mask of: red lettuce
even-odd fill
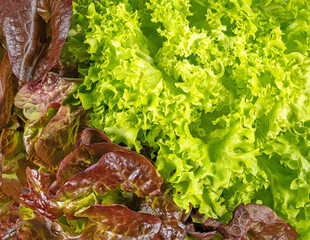
[[[58,223],[38,214],[34,214],[34,218],[27,220],[23,220],[19,219],[20,215],[18,212],[18,205],[17,208],[14,212],[10,211],[7,217],[11,217],[15,213],[14,217],[17,218],[16,222],[12,222],[8,231],[3,232],[2,236],[0,235],[3,239],[7,239],[30,240],[40,240],[44,239],[55,240],[63,240],[78,239],[74,236],[72,236],[63,230],[59,223]]]
[[[71,110],[69,106],[61,106],[57,113],[48,123],[37,140],[34,147],[39,160],[37,163],[41,166],[48,168],[52,167],[56,167],[64,157],[74,150],[74,146],[76,142],[78,130],[79,128],[80,118],[85,112],[80,108],[75,110]]]
[[[16,233],[17,239],[28,240],[32,240],[36,239],[41,240],[41,239],[56,240],[64,240],[75,239],[72,235],[72,237],[61,228],[60,224],[45,217],[38,214],[35,214],[34,218],[21,222],[21,223],[16,230],[15,235]]]
[[[10,235],[8,233],[10,229],[14,229],[19,219],[18,208],[18,204],[13,203],[9,203],[0,207],[0,239],[8,239],[6,235]],[[0,194],[3,195],[3,193]]]
[[[106,154],[95,164],[75,176],[59,189],[56,198],[60,201],[64,200],[67,198],[78,198],[89,194],[92,190],[101,195],[105,194],[111,190],[115,189],[120,186],[124,192],[130,192],[136,191],[137,195],[145,197],[149,195],[154,196],[160,194],[160,188],[164,180],[158,175],[154,166],[144,157],[134,152],[119,151],[115,151]]]
[[[22,188],[18,180],[16,179],[15,179],[6,178],[2,179],[1,191],[7,196],[11,198],[13,201],[11,202],[19,202],[21,194]]]
[[[14,98],[17,92],[18,88],[18,80],[12,72],[12,70],[9,64],[8,54],[4,54],[1,64],[0,71],[0,124],[0,128],[7,124],[9,122],[11,114],[11,109],[14,102]]]
[[[219,226],[218,230],[225,238],[230,239],[246,240],[247,239],[259,240],[268,239],[297,239],[299,235],[293,227],[292,227],[282,219],[277,216],[276,213],[266,206],[257,204],[247,204],[249,205],[240,204],[234,211],[233,218],[228,225],[224,226]]]
[[[23,141],[25,146],[26,152],[28,153],[30,161],[35,162],[39,161],[35,151],[35,144],[50,120],[55,116],[58,110],[59,109],[53,108],[49,108],[44,116],[36,120],[27,120],[24,127]]]
[[[137,240],[141,239],[146,240],[152,240],[158,238],[157,233],[159,232],[161,224],[161,220],[157,217],[153,215],[146,213],[138,213],[131,210],[124,206],[120,205],[103,206],[101,205],[95,205],[82,212],[79,216],[87,217],[95,223],[90,223],[88,227],[82,235],[82,239],[86,239],[123,240]]]
[[[46,74],[40,82],[33,85],[26,84],[20,89],[15,98],[15,106],[22,109],[25,116],[26,117],[31,120],[35,120],[38,119],[44,115],[49,107],[53,106],[56,104],[60,104],[72,91],[76,89],[77,84],[73,81],[66,80],[62,77],[51,74]]]
[[[49,197],[48,192],[49,187],[55,179],[53,175],[47,174],[33,169],[27,168],[27,175],[29,190],[29,192],[25,194],[21,194],[20,199],[21,203],[30,208],[37,211],[38,213],[51,219],[57,218],[61,216],[62,212],[53,200]]]
[[[58,188],[62,186],[73,177],[77,174],[85,170],[96,162],[86,149],[84,145],[81,145],[71,153],[64,158],[59,165],[56,177],[58,182],[53,185],[53,189],[57,187]],[[55,190],[51,190],[54,191],[55,193]]]
[[[5,44],[10,61],[11,66],[14,73],[21,82],[35,82],[39,80],[51,69],[58,59],[60,55],[62,47],[66,39],[67,34],[70,27],[70,20],[72,16],[72,0],[25,0],[21,1],[15,0],[2,0],[0,7],[0,37]]]
[[[78,146],[75,150],[64,158],[59,165],[56,177],[57,177],[57,186],[60,187],[68,181],[74,176],[79,173],[85,170],[89,167],[94,164],[105,154],[112,151],[119,150],[128,151],[128,149],[112,143],[110,139],[102,132],[96,129],[86,128],[82,133],[80,138],[77,144]]]
[[[194,237],[195,239],[206,240],[213,239],[218,232],[218,228],[223,225],[223,223],[212,218],[206,217],[208,218],[203,219],[203,215],[199,213],[197,209],[192,209],[191,213],[187,217],[191,220],[187,220],[187,231],[188,235]]]
[[[70,218],[74,218],[78,212],[92,205],[97,201],[95,195],[92,194],[92,188],[97,194],[104,195],[120,185],[123,191],[133,191],[137,190],[137,194],[141,196],[154,195],[160,194],[160,188],[163,181],[161,177],[157,174],[155,167],[146,159],[142,156],[128,149],[112,143],[108,137],[102,132],[94,129],[86,128],[81,133],[78,139],[71,145],[77,148],[62,160],[57,171],[56,180],[54,174],[50,173],[45,173],[32,169],[28,168],[27,171],[28,192],[21,195],[21,202],[28,207],[39,212],[41,214],[52,219],[59,217],[64,213]],[[37,125],[45,130],[40,130],[41,134],[36,141],[34,145],[36,146],[41,136],[54,118],[52,118],[45,127],[39,120]],[[65,140],[71,138],[64,132],[62,136]],[[71,135],[76,135],[73,131],[69,131]],[[102,184],[104,183],[105,189],[101,189]],[[55,148],[52,144],[47,146]],[[99,156],[102,156],[98,164]],[[80,186],[86,183],[88,186]],[[58,127],[55,133],[60,130]],[[35,137],[35,134],[29,135]],[[103,168],[105,172],[101,172]],[[62,124],[60,120],[59,124]],[[36,155],[36,149],[34,151]]]
[[[10,175],[13,179],[16,176],[18,179],[22,174],[23,169],[20,167],[20,163],[26,159],[26,154],[22,139],[23,137],[23,132],[20,128],[20,124],[17,121],[15,113],[11,118],[10,124],[10,128],[3,129],[0,133],[0,157],[1,163],[0,182],[2,179],[2,174]]]
[[[182,220],[183,218],[184,212],[181,208],[176,205],[171,197],[166,196],[164,197],[157,197],[153,199],[148,199],[147,203],[153,210],[155,215],[159,217],[162,221],[162,224],[159,233],[162,239],[176,239],[180,240],[185,239],[186,233],[186,227]]]
[[[84,145],[88,152],[95,158],[99,160],[104,154],[110,152],[118,150],[125,151],[130,151],[130,148],[125,147],[121,147],[120,145],[115,144],[107,137],[105,133],[96,129],[88,128],[86,128],[82,133],[80,141],[80,144]]]
[[[3,58],[0,69],[0,158],[1,162],[0,217],[0,239],[86,239],[150,240],[171,239],[184,240],[186,233],[198,239],[210,239],[221,233],[226,239],[295,239],[299,236],[292,227],[277,216],[271,209],[257,204],[241,205],[236,208],[233,219],[226,227],[220,222],[210,218],[205,219],[195,210],[186,214],[174,202],[169,193],[163,191],[163,180],[149,160],[128,148],[114,144],[103,132],[89,127],[85,112],[71,93],[77,88],[77,73],[74,67],[68,66],[64,67],[58,58],[70,27],[70,19],[72,15],[72,0],[2,0],[0,4],[0,57]]]
[[[266,206],[258,204],[252,203],[247,205],[241,204],[237,206],[233,213],[233,217],[227,226],[222,223],[211,218],[205,218],[194,210],[187,221],[187,233],[196,239],[204,240],[211,239],[217,234],[221,234],[225,239],[236,240],[255,240],[278,239],[287,239],[291,240],[296,239],[300,236],[293,227],[292,227],[282,219],[277,216],[276,213]]]
[[[7,174],[15,174],[18,168],[18,160],[19,160],[25,157],[25,153],[23,144],[22,143],[22,138],[23,134],[22,132],[10,129],[5,129],[1,132],[0,141],[0,148],[2,155],[2,161],[3,165],[2,169],[2,173]]]

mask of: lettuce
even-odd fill
[[[3,53],[1,48],[2,61],[0,69],[0,99],[1,103],[0,124],[0,239],[7,239],[151,239],[160,239],[164,237],[185,239],[187,227],[182,223],[184,211],[176,205],[162,186],[163,180],[152,163],[145,157],[128,148],[113,143],[106,134],[96,129],[89,128],[89,118],[72,93],[78,88],[75,68],[71,65],[64,66],[58,57],[68,30],[68,24],[72,14],[71,1],[52,1],[46,0],[15,2],[3,0],[0,5],[0,33],[1,45],[8,49]],[[144,213],[136,211],[148,204],[152,204]],[[46,31],[44,21],[52,32]],[[44,39],[36,39],[39,34]],[[46,42],[41,46],[41,40]],[[37,47],[42,49],[37,53]],[[11,47],[16,43],[16,48]]]
[[[63,78],[58,76],[54,76],[48,73],[43,80],[39,83],[34,85],[24,85],[19,91],[15,98],[14,103],[16,107],[23,109],[24,116],[31,120],[35,120],[41,117],[45,114],[48,107],[59,104],[65,98],[72,92],[73,92],[77,85],[73,82],[67,81]]]
[[[114,239],[135,240],[133,239],[141,240],[145,239],[146,240],[160,239],[157,233],[159,232],[161,226],[161,222],[159,218],[153,215],[146,213],[137,213],[131,210],[124,206],[120,205],[114,205],[106,206],[98,205],[94,205],[83,212],[79,215],[90,218],[92,222],[86,228],[81,237],[82,240],[92,239],[96,240],[103,239]]]
[[[249,204],[245,206],[241,203],[234,211],[234,217],[227,226],[219,226],[218,230],[225,238],[232,239],[245,239],[246,237],[245,233],[249,232],[252,239],[282,239],[280,238],[294,239],[299,237],[297,233],[293,230],[291,226],[278,217],[271,209],[265,206],[256,204]]]
[[[0,121],[0,127],[2,127],[6,125],[9,121],[11,114],[11,109],[14,102],[14,98],[17,92],[17,85],[18,79],[12,74],[12,70],[9,64],[9,59],[7,54],[6,53],[2,59],[1,66],[1,74],[0,79],[1,77],[0,86],[0,111],[4,113],[5,114],[1,114]]]
[[[70,27],[70,19],[72,15],[72,0],[55,1],[47,0],[34,1],[30,0],[20,1],[3,0],[0,6],[0,37],[2,44],[7,50],[12,70],[16,77],[22,82],[39,82],[54,65],[58,59],[67,36],[67,33]]]
[[[77,95],[85,109],[92,108],[91,117],[92,126],[105,131],[114,142],[123,143],[139,151],[145,146],[151,147],[153,157],[157,155],[156,162],[157,171],[173,186],[174,199],[180,207],[188,209],[190,203],[207,216],[227,221],[233,209],[240,203],[262,203],[270,207],[281,217],[293,225],[301,235],[301,239],[308,239],[310,231],[309,215],[310,211],[310,174],[309,140],[310,126],[310,67],[309,63],[310,37],[310,3],[305,0],[237,0],[203,0],[157,0],[141,1],[133,0],[103,1],[75,0],[73,4],[73,14],[67,42],[64,46],[61,58],[79,65],[79,72],[85,76],[83,84],[79,87]]]

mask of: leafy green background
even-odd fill
[[[305,240],[310,238],[310,98],[310,67],[309,63],[310,41],[310,3],[306,0],[154,0],[147,1],[133,0],[107,1],[103,0],[74,0],[74,13],[68,39],[61,58],[78,65],[80,73],[86,77],[76,96],[76,102],[81,101],[85,109],[92,108],[91,125],[105,131],[115,143],[123,142],[139,151],[145,146],[153,147],[152,156],[157,157],[156,166],[161,175],[172,184],[175,202],[181,207],[188,208],[189,202],[208,216],[218,218],[225,221],[230,218],[232,210],[240,203],[258,202],[269,206],[281,217],[293,225]]]

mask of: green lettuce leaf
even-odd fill
[[[222,0],[218,1],[176,0],[153,0],[142,2],[124,0],[108,1],[75,0],[71,27],[62,57],[78,65],[80,74],[84,75],[84,83],[79,87],[77,95],[85,109],[91,108],[91,125],[105,131],[113,142],[125,144],[139,151],[145,146],[153,149],[151,156],[156,158],[156,167],[165,180],[171,183],[175,201],[180,207],[188,209],[190,203],[207,216],[221,219],[224,223],[229,220],[234,208],[241,203],[262,203],[270,207],[282,218],[294,226],[303,239],[308,239],[310,230],[309,217],[309,184],[310,80],[310,28],[310,4],[307,0],[276,1]]]

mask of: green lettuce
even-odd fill
[[[234,208],[241,203],[261,203],[270,207],[281,217],[293,225],[301,235],[301,239],[308,239],[310,232],[309,216],[310,212],[310,58],[310,3],[306,0],[153,0],[146,1],[130,0],[108,1],[74,0],[70,31],[61,58],[79,66],[79,71],[85,78],[76,95],[85,109],[91,108],[91,125],[105,131],[112,141],[134,147],[139,152],[145,146],[151,147],[157,170],[173,187],[174,199],[180,207],[187,209],[190,203],[207,216],[227,221],[230,217]]]

